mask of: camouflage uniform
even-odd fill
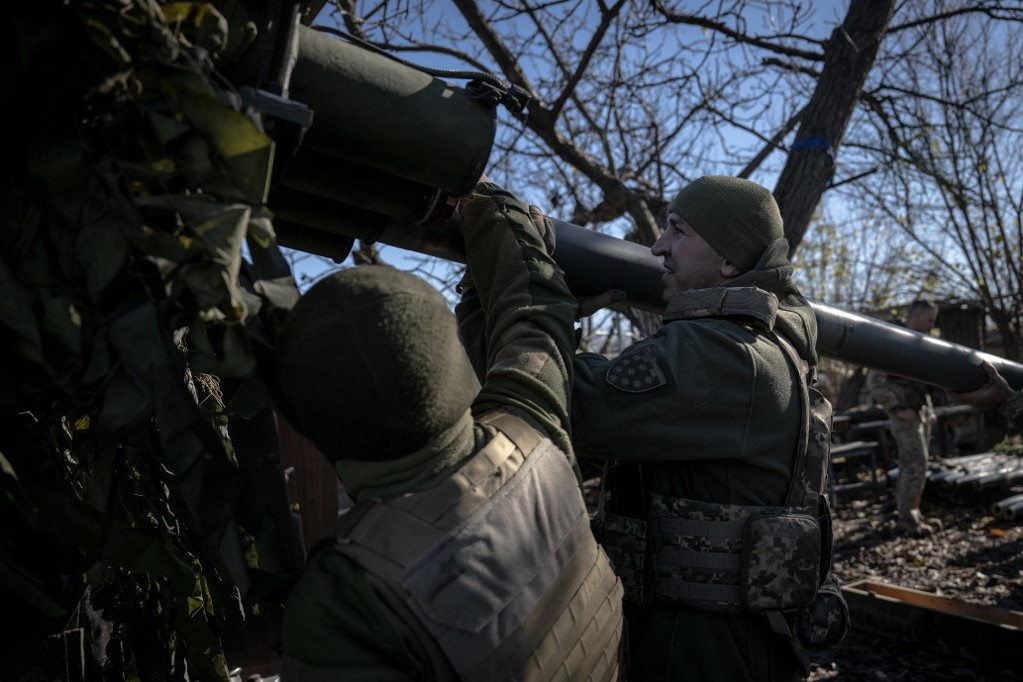
[[[728,287],[679,292],[668,305],[664,324],[656,334],[629,347],[613,361],[595,354],[577,355],[572,403],[573,442],[580,457],[605,458],[636,472],[636,484],[624,488],[643,487],[638,515],[648,513],[659,497],[758,507],[783,504],[791,479],[802,424],[798,377],[779,344],[766,333],[769,325],[791,342],[802,359],[815,365],[816,322],[811,309],[792,284],[786,243],[779,238],[764,253],[754,269],[730,281]],[[661,596],[646,595],[642,603],[627,606],[628,679],[796,680],[803,674],[789,640],[774,631],[763,613],[724,613],[695,608]],[[725,293],[729,287],[759,287],[778,296],[777,316],[752,309],[749,315],[719,315],[708,305],[705,313],[671,321],[673,309],[694,299]],[[633,570],[646,570],[659,542],[651,538],[635,547]],[[680,542],[690,541],[684,531],[675,538]]]
[[[618,643],[621,635],[621,588],[607,559],[591,536],[576,469],[565,462],[571,447],[566,431],[575,303],[521,203],[492,185],[482,184],[461,204],[462,224],[473,233],[465,242],[476,290],[460,307],[460,315],[480,325],[471,347],[484,383],[464,416],[417,451],[393,460],[336,461],[341,478],[357,505],[339,520],[339,539],[315,551],[286,608],[283,634],[284,680],[481,679],[612,679],[617,676]],[[559,519],[572,518],[572,555],[562,551],[568,543],[545,545]],[[546,472],[515,488],[521,473],[538,460]],[[490,528],[513,529],[513,536],[476,538]],[[560,487],[554,500],[547,475],[553,471]],[[406,512],[413,529],[392,522]],[[477,634],[498,648],[479,650]],[[509,412],[517,415],[510,431],[503,421]],[[433,538],[424,549],[420,526]],[[492,604],[499,596],[518,610]],[[380,513],[386,522],[373,524],[373,515]],[[495,613],[499,615],[486,622],[478,616]],[[557,564],[558,572],[547,570],[546,563]],[[405,562],[395,570],[393,556]]]
[[[924,384],[881,372],[871,370],[867,377],[868,388],[875,401],[890,416],[889,429],[897,445],[899,472],[896,495],[898,522],[906,530],[914,531],[921,527],[923,520],[920,513],[920,505],[926,482],[928,450],[934,413],[929,387]],[[896,411],[906,408],[916,411],[916,417],[910,421],[904,421],[895,415]]]
[[[1006,419],[1011,429],[1017,432],[1023,431],[1023,390],[1018,390],[1011,395],[1004,405],[999,408],[1001,413]]]

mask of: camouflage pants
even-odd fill
[[[896,495],[898,517],[900,521],[910,521],[915,516],[913,512],[919,510],[922,495],[925,487],[928,456],[928,445],[930,438],[933,412],[926,407],[920,410],[914,420],[907,422],[900,420],[893,415],[890,422],[890,429],[897,445],[899,473]]]

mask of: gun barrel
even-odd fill
[[[985,384],[986,376],[980,365],[983,360],[991,362],[1015,389],[1023,389],[1023,365],[983,352],[819,302],[809,301],[818,323],[817,351],[822,355],[956,391],[974,390]],[[661,261],[645,246],[592,231],[564,221],[554,220],[557,244],[555,259],[563,271],[570,288],[577,297],[593,296],[613,288],[625,291],[627,304],[657,313],[664,308],[660,276],[664,271]],[[441,228],[412,228],[393,224],[382,234],[381,241],[426,253],[461,261],[461,238],[453,220]],[[410,233],[426,233],[428,239]]]
[[[849,312],[823,303],[811,301],[818,325],[817,351],[822,355],[898,375],[956,391],[968,391],[981,387],[987,379],[980,365],[982,360],[990,361],[1015,389],[1023,388],[1023,366],[1000,357],[923,334],[861,314]],[[595,295],[613,287],[626,290],[628,302],[637,307],[657,312],[663,309],[661,275],[663,268],[660,260],[642,245],[596,233],[563,221],[555,221],[558,248],[554,257],[565,272],[570,288],[579,296]]]

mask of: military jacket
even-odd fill
[[[374,498],[387,499],[420,495],[444,482],[490,445],[495,435],[476,420],[495,411],[512,409],[532,423],[539,434],[556,444],[558,457],[572,454],[568,433],[568,409],[575,303],[530,219],[526,207],[491,184],[480,184],[473,196],[460,205],[462,228],[474,231],[465,241],[475,287],[458,312],[468,353],[483,384],[468,414],[419,452],[397,460],[337,463],[347,490],[358,503]],[[391,579],[367,568],[330,546],[314,554],[285,611],[283,642],[290,680],[455,680],[461,677],[447,652]],[[614,629],[621,621],[621,612],[606,612],[600,620]],[[580,496],[577,478],[570,476],[571,488],[564,494]],[[609,638],[603,648],[611,659],[618,653]],[[563,657],[571,665],[570,650]]]
[[[1000,409],[1001,414],[1006,418],[1011,428],[1018,432],[1023,431],[1023,390],[1019,390],[1014,392],[1006,402]]]
[[[867,375],[867,386],[872,397],[882,409],[889,413],[898,409],[906,408],[918,411],[932,406],[931,393],[934,389],[925,384],[895,375],[885,373],[875,370],[870,370]]]
[[[627,348],[614,360],[591,354],[577,355],[572,403],[573,441],[579,456],[642,464],[640,471],[646,495],[737,505],[782,505],[788,490],[800,432],[801,409],[796,371],[754,315],[705,316],[672,320],[670,302],[665,323],[656,334]],[[627,614],[631,674],[666,679],[759,680],[800,678],[799,665],[788,642],[772,632],[763,615],[711,613],[656,600]],[[815,364],[816,324],[811,309],[791,283],[784,240],[779,240],[763,257],[755,270],[729,283],[739,287],[755,286],[775,294],[780,302],[775,325],[810,365]],[[713,298],[708,290],[695,295]]]
[[[481,423],[489,441],[454,474],[426,491],[384,500],[363,500],[340,519],[335,550],[382,579],[397,593],[442,650],[460,679],[468,681],[581,679],[612,681],[617,675],[617,649],[621,631],[621,585],[590,532],[588,515],[572,471],[563,454],[528,423],[510,413],[501,411],[486,416]]]

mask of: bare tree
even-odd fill
[[[870,210],[885,217],[890,225],[911,238],[917,251],[927,255],[936,286],[981,301],[1002,336],[1006,356],[1019,359],[1023,326],[1023,259],[1020,255],[1023,238],[1023,164],[1018,151],[1023,141],[1023,51],[1018,40],[1018,29],[957,15],[936,23],[914,23],[896,38],[903,49],[915,48],[920,58],[902,62],[890,82],[871,92],[870,104],[876,117],[875,138],[863,140],[882,165],[878,179],[860,188]]]
[[[842,230],[809,241],[817,253],[804,255],[826,268],[838,242],[876,237],[875,229],[895,219],[893,202],[873,202],[868,211],[862,199],[883,184],[899,185],[891,176],[911,161],[899,139],[912,134],[908,112],[948,99],[936,78],[906,79],[912,70],[938,59],[931,36],[959,25],[996,33],[1023,22],[1023,9],[1018,2],[969,1],[949,9],[929,0],[853,0],[838,14],[792,0],[729,0],[693,6],[659,0],[581,2],[434,0],[337,1],[335,19],[387,50],[420,53],[493,72],[532,95],[523,114],[503,114],[488,173],[559,217],[647,244],[656,239],[668,196],[686,182],[704,174],[739,174],[775,188],[794,255],[798,253],[816,210],[823,206],[828,214],[850,213],[865,221],[872,210],[876,221],[853,225],[844,218],[831,222]],[[943,278],[933,253],[907,232],[910,243],[887,242],[885,252],[858,245],[847,269],[859,282],[869,270],[870,287],[856,286],[854,299],[866,305],[899,292],[938,288],[961,293],[973,290],[964,279]],[[985,152],[991,170],[1010,161]],[[1006,292],[1000,288],[983,300],[990,303]],[[989,136],[972,141],[982,148],[994,139]],[[960,50],[971,51],[978,45],[967,41]]]

